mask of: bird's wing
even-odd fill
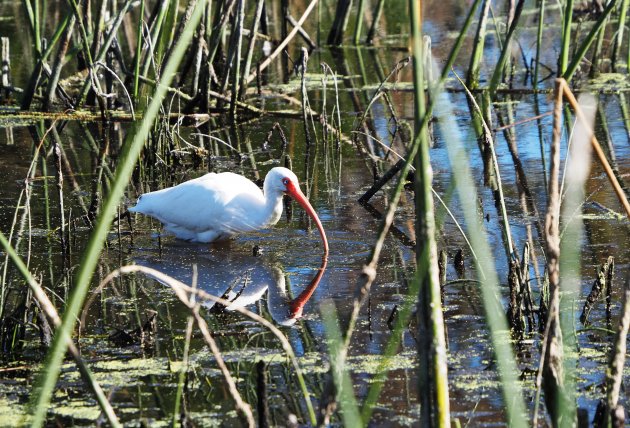
[[[231,173],[210,173],[196,179],[190,180],[173,187],[145,194],[139,200],[134,210],[154,217],[168,225],[173,225],[195,232],[214,230],[224,231],[228,234],[242,231],[242,224],[247,221],[247,216],[257,204],[264,204],[263,192],[251,181],[237,174]]]

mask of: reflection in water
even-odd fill
[[[281,265],[263,258],[231,252],[210,252],[198,246],[179,246],[164,250],[161,255],[140,255],[133,260],[136,264],[158,270],[188,285],[193,283],[193,265],[197,265],[197,287],[203,291],[231,302],[229,306],[220,309],[233,310],[237,307],[246,307],[256,302],[268,292],[267,301],[268,309],[272,317],[278,324],[289,326],[302,316],[304,306],[310,298],[320,282],[328,261],[324,259],[320,268],[310,283],[299,296],[291,300],[286,291],[285,275]],[[214,301],[208,301],[203,304],[210,309],[218,309]]]

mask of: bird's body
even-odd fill
[[[238,233],[244,233],[272,226],[280,219],[283,207],[282,198],[285,193],[297,200],[317,224],[327,253],[328,247],[324,231],[318,218],[310,204],[301,192],[296,175],[286,168],[276,167],[269,171],[265,179],[263,191],[250,180],[240,175],[228,172],[220,173],[210,173],[198,178],[187,181],[176,186],[144,194],[138,200],[136,205],[128,211],[141,213],[155,218],[164,224],[166,230],[181,239],[199,242],[211,242],[226,239]]]

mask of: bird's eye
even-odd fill
[[[284,178],[283,180],[282,178],[282,182],[285,186],[289,184],[289,180],[288,178]]]

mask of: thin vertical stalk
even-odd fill
[[[491,0],[484,0],[483,6],[474,41],[473,50],[470,60],[466,83],[469,88],[473,89],[477,89],[481,61],[483,57],[483,53],[486,30],[487,23],[491,4]]]
[[[518,25],[522,11],[524,6],[525,0],[519,0],[516,7],[515,13],[507,34],[499,60],[490,79],[489,90],[492,96],[494,96],[500,80],[503,75],[507,61],[511,52],[510,46],[511,44],[511,40]]]
[[[111,224],[116,213],[116,208],[128,183],[147,136],[152,127],[173,77],[198,24],[205,7],[206,1],[200,0],[193,14],[189,25],[184,31],[165,67],[161,82],[157,87],[143,118],[132,138],[125,145],[110,191],[86,247],[63,318],[62,324],[57,330],[43,367],[38,374],[36,385],[31,396],[30,406],[33,416],[30,424],[34,427],[40,427],[44,424],[47,410],[58,378],[67,343],[70,338],[90,284],[91,279],[97,264]]]
[[[236,25],[234,31],[236,31],[236,45],[233,58],[232,85],[230,111],[230,116],[232,121],[236,121],[237,101],[239,92],[239,88],[238,88],[241,75],[240,71],[241,69],[241,62],[242,40],[244,18],[245,0],[239,0],[236,15]]]
[[[537,40],[536,49],[534,70],[533,77],[533,84],[534,90],[538,88],[540,58],[540,54],[542,45],[542,39],[544,24],[545,4],[545,0],[538,0],[540,1],[538,17],[538,21]]]
[[[40,9],[40,0],[33,0],[34,6],[33,10],[34,18],[34,36],[36,49],[38,54],[41,53],[42,47],[41,42],[42,44],[41,27],[41,21],[42,15]],[[26,0],[27,2],[30,0]]]
[[[347,26],[352,5],[352,0],[341,0],[337,2],[334,21],[328,36],[327,43],[330,45],[338,46],[342,44],[345,30]]]
[[[563,16],[561,50],[558,65],[558,75],[560,76],[564,75],[568,65],[571,42],[571,31],[574,0],[566,0]]]
[[[250,43],[246,59],[243,70],[239,91],[239,99],[243,100],[245,93],[247,85],[246,78],[249,74],[250,70],[256,43],[256,37],[261,19],[264,3],[265,0],[258,0],[257,3],[256,10],[253,23],[250,32]]]
[[[174,409],[173,408],[172,423],[173,428],[177,428],[181,425],[180,420],[180,405],[188,369],[188,363],[190,344],[195,318],[193,315],[189,315],[188,318],[186,330],[184,347],[181,365],[179,372]],[[191,300],[194,304],[194,295],[192,295]],[[195,282],[193,279],[193,288],[195,288]]]
[[[409,0],[412,52],[414,92],[414,145],[420,147],[416,158],[415,191],[416,219],[416,255],[418,275],[414,278],[418,282],[418,336],[420,340],[418,345],[419,361],[419,381],[418,388],[421,399],[421,409],[420,420],[422,426],[448,426],[450,422],[447,370],[446,349],[439,280],[439,270],[437,264],[437,251],[435,239],[435,224],[433,200],[431,191],[432,179],[429,151],[429,139],[424,118],[427,114],[425,103],[425,90],[421,3],[415,0]]]
[[[580,259],[582,238],[584,234],[581,210],[584,199],[584,185],[589,176],[592,150],[591,142],[594,117],[596,113],[596,102],[594,97],[587,94],[581,97],[580,102],[584,115],[578,118],[570,149],[571,153],[567,162],[567,169],[572,173],[567,175],[566,180],[567,185],[562,204],[562,219],[571,219],[566,225],[562,235],[559,268],[562,273],[560,280],[561,297],[560,302],[560,326],[562,331],[564,388],[565,400],[557,415],[558,425],[569,426],[577,419],[576,398],[576,382],[575,377],[578,351],[575,330],[575,301],[579,296],[581,285],[581,268]],[[584,117],[588,122],[583,121]]]
[[[330,360],[333,381],[337,389],[337,395],[340,405],[342,418],[344,426],[348,427],[357,428],[364,426],[358,408],[351,379],[346,366],[345,350],[343,337],[338,324],[338,319],[334,304],[330,299],[322,303],[320,307],[328,343],[328,352]]]
[[[356,22],[354,36],[354,44],[357,45],[360,43],[360,40],[362,29],[364,18],[365,6],[366,0],[359,0],[359,2]]]
[[[134,76],[133,97],[134,103],[138,104],[138,93],[139,83],[140,67],[142,48],[142,37],[144,20],[144,16],[145,0],[140,0],[140,8],[137,31],[137,37],[136,42],[137,42],[134,65]]]
[[[559,78],[556,82],[555,92],[553,136],[550,155],[551,159],[547,208],[545,223],[545,236],[549,283],[549,309],[543,345],[541,363],[537,383],[542,385],[544,392],[545,402],[553,424],[557,425],[567,397],[564,388],[563,359],[563,341],[559,315],[560,307],[560,277],[559,273],[560,265],[560,240],[559,227],[560,205],[559,173],[560,169],[560,142],[562,134],[562,100],[563,88]]]
[[[372,44],[375,36],[376,30],[382,14],[384,8],[385,0],[379,0],[376,11],[374,14],[374,17],[366,38],[366,44]]]

